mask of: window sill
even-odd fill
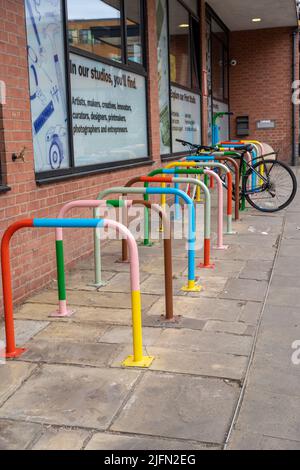
[[[148,166],[153,166],[155,162],[152,160],[147,159],[147,160],[136,162],[126,164],[122,163],[118,166],[109,166],[101,168],[95,169],[79,169],[71,171],[64,174],[56,174],[55,171],[47,174],[48,175],[38,174],[36,176],[36,185],[44,185],[53,183],[57,183],[65,181],[79,179],[85,177],[90,177],[99,175],[105,173],[120,171],[125,171],[130,169]]]
[[[5,193],[11,191],[11,187],[4,185],[0,185],[0,193]]]

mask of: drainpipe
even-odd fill
[[[297,139],[297,126],[299,126],[298,106],[293,102],[292,109],[292,166],[296,166],[298,162],[297,161],[299,155],[299,151]],[[293,30],[293,47],[292,70],[292,83],[299,79],[298,74],[296,69],[297,59],[297,54],[299,54],[298,34],[298,30]]]

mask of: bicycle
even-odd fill
[[[245,157],[247,153],[253,152],[253,145],[246,145],[233,152],[230,152],[230,156],[239,160],[240,174],[240,200],[246,199],[251,206],[260,212],[271,213],[279,212],[289,206],[295,198],[297,191],[297,181],[295,175],[288,165],[278,160],[278,153],[275,153],[276,158],[268,159],[273,153],[260,156],[256,158],[253,164],[250,164]],[[191,154],[199,157],[203,156],[205,161],[205,156],[213,157],[215,152],[220,152],[219,147],[214,147],[198,145],[182,140],[177,139],[184,147],[188,147]],[[227,188],[225,179],[223,174],[223,185]],[[226,164],[229,169],[230,165]]]

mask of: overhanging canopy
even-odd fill
[[[298,27],[297,4],[296,0],[208,0],[207,2],[231,31],[248,30],[282,27]],[[253,22],[252,19],[261,19],[261,22]]]

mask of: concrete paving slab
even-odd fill
[[[230,333],[236,335],[242,335],[253,336],[254,332],[254,327],[241,322],[236,322],[216,321],[207,321],[204,327],[203,331],[222,333]]]
[[[276,247],[264,246],[257,246],[255,245],[251,246],[251,250],[247,249],[247,251],[244,246],[238,245],[232,245],[229,249],[224,251],[220,250],[213,250],[212,255],[212,260],[226,260],[229,258],[233,260],[240,260],[244,261],[251,260],[264,260],[271,261],[274,259],[276,252]]]
[[[247,360],[246,356],[240,356],[211,352],[187,351],[182,351],[165,347],[158,347],[154,345],[149,350],[145,349],[145,353],[153,355],[155,359],[151,366],[151,370],[171,373],[175,373],[187,375],[212,377],[231,380],[240,382],[243,378],[246,370]],[[117,357],[111,367],[121,367],[122,362],[127,355],[132,352],[128,345]]]
[[[200,293],[189,293],[188,295],[191,297],[201,297],[214,298],[218,297],[220,293],[224,290],[227,282],[227,277],[217,277],[219,276],[211,277],[205,277],[205,271],[198,271],[198,284],[202,286],[202,289]]]
[[[276,232],[271,234],[267,232],[260,231],[253,233],[250,232],[246,233],[239,233],[235,235],[224,236],[225,243],[231,246],[234,246],[238,244],[245,246],[245,249],[249,249],[249,245],[259,245],[260,247],[264,246],[268,248],[276,243],[278,238],[278,233]]]
[[[105,430],[110,424],[113,418],[137,380],[139,372],[131,370],[83,368],[71,366],[53,365],[44,365],[36,373],[22,388],[10,398],[0,410],[0,417],[17,420],[31,420],[38,423],[65,426],[81,427]]]
[[[103,255],[103,260],[108,260],[111,262],[113,261],[113,257],[117,257],[119,252],[120,254],[121,252],[121,241],[116,241],[113,240],[109,241],[101,241],[101,247]],[[77,267],[80,269],[92,269],[94,264],[94,257],[92,253],[91,256],[77,263]]]
[[[182,352],[165,348],[151,347],[151,353],[156,357],[151,368],[153,370],[184,374],[196,375],[219,378],[238,381],[242,381],[246,370],[247,358],[243,356],[236,356],[228,354],[200,352]]]
[[[84,442],[89,438],[89,432],[82,430],[75,430],[57,429],[51,428],[46,430],[43,434],[33,446],[31,450],[59,450],[63,451],[80,450],[83,448]]]
[[[264,232],[272,234],[272,232],[276,234],[281,231],[283,223],[283,217],[282,213],[278,213],[275,217],[269,217],[258,215],[257,213],[253,215],[246,215],[241,213],[242,220],[234,225],[240,234],[247,233],[247,234],[254,233],[252,234]]]
[[[67,297],[69,305],[85,307],[98,307],[113,308],[126,309],[131,308],[131,299],[130,290],[128,289],[127,293],[116,293],[112,294],[104,291],[94,292],[83,292],[67,291]],[[42,293],[32,297],[30,300],[31,303],[50,304],[57,305],[57,293],[53,291],[47,290]],[[142,304],[144,308],[150,308],[156,299],[156,296],[147,295],[143,295]]]
[[[255,385],[260,390],[272,393],[291,396],[300,397],[300,391],[299,387],[300,379],[300,368],[292,363],[291,358],[293,352],[291,347],[284,358],[278,351],[269,352],[263,355],[260,354],[255,360],[252,371],[249,383],[254,387]]]
[[[99,293],[108,292],[114,292],[125,293],[127,296],[130,291],[130,274],[128,273],[117,273],[108,281],[106,286],[102,287],[98,290]],[[150,276],[146,273],[140,272],[140,281],[141,283]]]
[[[279,289],[284,289],[288,286],[293,287],[300,287],[300,279],[296,275],[295,277],[291,271],[290,275],[282,276],[276,273],[273,276],[271,285],[278,288]]]
[[[219,297],[226,299],[234,299],[246,301],[257,301],[262,302],[265,297],[268,285],[267,281],[260,281],[244,279],[232,279],[228,281],[224,290]]]
[[[263,303],[261,302],[253,302],[249,301],[251,302],[245,302],[241,314],[238,319],[239,322],[243,322],[249,325],[256,326],[260,316],[262,309]]]
[[[282,256],[280,255],[277,260],[276,267],[276,273],[281,276],[291,276],[291,274],[296,277],[300,277],[300,262],[299,257],[295,256],[296,257],[290,257]]]
[[[276,326],[280,328],[296,328],[300,326],[300,309],[296,307],[288,307],[286,306],[283,308],[279,306],[266,305],[264,312],[263,323],[265,327],[269,327]]]
[[[299,241],[297,240],[293,240],[283,239],[280,248],[280,256],[285,257],[300,258]]]
[[[42,431],[42,426],[32,423],[17,422],[5,420],[0,420],[0,450],[26,450],[30,445]]]
[[[29,364],[19,362],[12,362],[10,361],[3,365],[0,365],[0,374],[1,378],[0,383],[0,404],[4,402],[12,395],[33,372],[37,366]]]
[[[57,318],[49,317],[50,314],[54,312],[57,307],[53,305],[49,304],[30,303],[31,298],[27,302],[15,308],[14,316],[16,320],[29,320],[40,321],[57,322],[58,320]],[[65,318],[65,319],[61,318],[58,322],[69,322],[69,319]]]
[[[43,321],[31,321],[15,320],[15,335],[17,343],[21,345],[26,343],[32,338],[47,327],[49,324],[49,322]],[[5,341],[4,323],[0,331],[0,340]]]
[[[298,225],[299,227],[300,225],[300,215],[298,210],[298,213],[293,213],[287,212],[286,217],[286,222],[289,223],[293,223]]]
[[[292,344],[296,341],[294,340],[300,339],[300,326],[294,327],[279,327],[274,325],[270,326],[266,326],[262,323],[260,334],[257,343],[257,352],[263,354],[271,352],[274,352],[285,357],[291,358],[292,352]]]
[[[224,300],[203,298],[181,297],[174,296],[174,311],[176,315],[181,315],[185,318],[204,321],[208,320],[212,320],[235,321],[240,316],[245,304],[238,301],[230,300]],[[164,299],[159,299],[150,309],[147,313],[148,316],[160,316],[164,311]]]
[[[117,292],[112,295],[110,292],[105,292],[100,290],[99,292],[80,292],[68,291],[67,296],[69,305],[84,307],[94,307],[113,308],[126,309],[131,308],[131,299],[130,290],[126,293],[121,293]],[[55,291],[47,290],[30,298],[30,303],[47,304],[51,304],[56,305],[57,301],[57,295]],[[144,308],[149,308],[157,298],[155,296],[147,295],[143,295],[142,302]]]
[[[165,280],[164,275],[149,275],[148,278],[141,283],[141,292],[144,294],[151,294],[155,295],[164,296],[165,292]],[[187,277],[179,277],[173,276],[173,295],[182,296],[187,295],[181,289],[188,284]]]
[[[93,322],[100,324],[104,323],[113,324],[119,324],[130,325],[132,321],[132,316],[131,309],[116,308],[94,307],[87,308],[82,306],[77,306],[75,309],[75,313],[72,318],[76,322]],[[48,319],[52,323],[58,324],[65,323],[69,324],[70,319],[66,318],[57,319],[49,316],[53,310],[53,305],[50,304],[46,305],[35,303],[36,304],[26,303],[16,311],[15,317],[27,319],[35,318],[42,319]]]
[[[190,351],[211,352],[229,354],[243,356],[247,356],[251,349],[252,340],[251,337],[240,336],[224,333],[219,333],[204,331],[197,331],[186,329],[169,329],[164,331],[156,343],[156,346],[161,347],[168,348],[179,351]]]
[[[111,363],[118,352],[115,345],[104,344],[100,343],[96,344],[88,343],[83,343],[67,341],[62,342],[54,341],[35,340],[27,344],[28,351],[22,356],[21,360],[37,363],[74,364],[96,367],[103,367],[107,366]]]
[[[67,322],[59,322],[51,323],[46,329],[36,336],[36,340],[44,340],[56,342],[71,341],[79,343],[91,343],[98,342],[101,337],[106,331],[108,327],[103,325],[88,324],[76,323],[72,320]]]
[[[270,288],[269,295],[269,305],[287,307],[300,307],[299,287],[293,286],[289,286],[286,282],[285,285],[280,287],[272,283]],[[285,279],[289,279],[287,276]]]
[[[150,274],[159,275],[163,275],[164,271],[164,258],[161,256],[156,257],[145,260],[142,260],[140,265],[141,271]],[[173,274],[179,276],[183,275],[187,268],[187,263],[181,259],[173,256],[172,260]]]
[[[170,322],[165,320],[165,316],[157,315],[158,316],[153,315],[149,316],[144,314],[143,319],[143,325],[149,327],[170,329],[174,329],[189,328],[195,330],[203,330],[206,322],[202,320],[192,319],[180,316],[175,316],[175,320]]]
[[[256,433],[236,431],[234,434],[229,446],[227,450],[268,450],[272,451],[295,450],[300,450],[300,441],[294,441],[282,439],[275,438],[270,436],[266,436]]]
[[[217,277],[219,278],[238,277],[240,273],[245,265],[245,261],[237,260],[231,260],[229,259],[225,261],[212,259],[212,263],[215,265],[215,269],[197,269],[197,273],[201,278],[205,280],[208,278],[213,278]]]
[[[86,447],[85,450],[99,450],[114,451],[117,449],[122,451],[127,450],[144,450],[146,451],[157,450],[219,450],[220,447],[209,445],[201,444],[189,441],[158,438],[138,436],[130,436],[122,434],[102,433],[96,433]]]
[[[82,271],[77,271],[67,274],[66,279],[66,285],[68,290],[90,291],[94,291],[97,289],[93,285],[95,277],[94,270],[80,270]],[[108,282],[117,274],[114,272],[103,271],[102,279],[106,282]],[[54,281],[52,285],[53,289],[57,288],[57,283]]]
[[[105,333],[101,337],[98,341],[102,343],[121,344],[132,344],[132,327],[112,327]],[[153,328],[143,327],[143,344],[150,346],[154,344],[158,341],[162,334],[162,330],[158,328]]]
[[[131,309],[121,308],[107,308],[103,307],[97,308],[87,308],[81,307],[78,309],[76,308],[74,319],[81,322],[97,322],[106,324],[123,325],[132,325],[132,313]],[[145,304],[143,303],[143,308],[145,308]],[[144,296],[142,300],[143,302]]]
[[[284,229],[284,234],[285,238],[290,239],[296,240],[300,240],[300,224],[297,222],[287,222]]]
[[[115,274],[120,272],[123,273],[129,273],[130,271],[130,264],[121,262],[121,252],[120,255],[115,257],[114,259],[109,258],[111,259],[102,260],[102,267],[103,276],[104,278],[105,273],[111,274],[111,273]],[[141,259],[140,261],[140,270],[141,268]]]
[[[171,438],[178,438],[216,444],[224,442],[229,420],[232,414],[238,390],[236,387],[221,380],[183,376],[182,375],[156,374],[151,373],[145,375],[136,390],[134,396],[129,399],[120,415],[112,426],[112,430],[120,432],[126,432]],[[152,400],[156,395],[160,400]]]
[[[269,281],[270,278],[273,265],[273,262],[267,261],[257,261],[251,260],[247,262],[245,267],[241,272],[239,276],[240,279],[249,279],[261,281],[261,280],[265,281]]]
[[[240,414],[237,429],[242,432],[255,432],[260,434],[267,435],[277,438],[297,441],[299,439],[300,431],[299,413],[300,397],[295,397],[271,393],[250,385],[247,390],[244,400],[243,406]]]

